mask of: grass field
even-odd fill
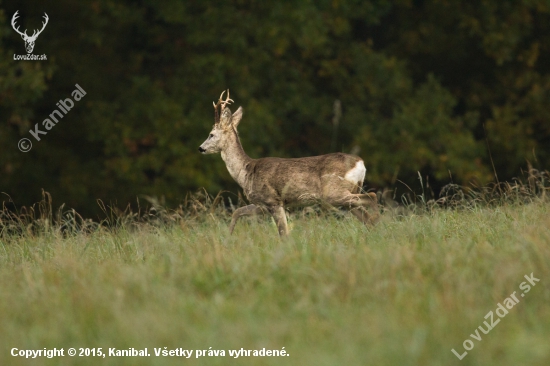
[[[266,219],[240,221],[233,236],[228,236],[228,214],[215,213],[162,223],[122,221],[110,228],[90,225],[88,230],[78,229],[66,218],[63,225],[37,218],[19,234],[5,229],[0,238],[0,365],[304,365],[550,365],[550,205],[547,199],[533,199],[526,203],[507,203],[499,205],[472,205],[456,210],[436,208],[399,217],[387,212],[376,227],[366,229],[350,216],[314,215],[293,217],[291,237],[280,241],[273,223]],[[155,348],[194,350],[225,350],[225,356],[196,358],[196,352],[189,358],[155,356]],[[64,348],[65,357],[28,359],[11,356],[12,350]],[[231,357],[228,350],[283,350],[289,355],[280,357]],[[108,357],[109,349],[147,348],[151,357]],[[101,348],[106,357],[69,357],[68,348]],[[497,316],[496,308],[515,292],[518,301],[502,319]],[[497,323],[487,335],[476,329],[489,319],[484,318],[491,310]],[[525,274],[541,279],[521,298]],[[472,348],[460,361],[451,349],[463,356],[464,344]]]

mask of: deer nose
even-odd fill
[[[201,147],[198,148],[199,152],[203,153],[207,151],[203,148]]]

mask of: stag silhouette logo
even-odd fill
[[[13,28],[17,33],[21,35],[25,43],[25,47],[28,54],[32,53],[34,48],[36,39],[40,35],[47,25],[49,20],[48,15],[44,12],[44,17],[45,21],[43,23],[42,29],[38,30],[34,30],[33,34],[30,36],[28,36],[26,28],[24,32],[19,31],[19,26],[16,27],[16,20],[19,16],[17,10],[12,19],[11,24]]]

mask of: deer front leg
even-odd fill
[[[277,225],[280,237],[285,237],[288,235],[289,231],[287,223],[286,215],[283,206],[270,206],[272,207],[268,207],[269,212],[270,212],[274,219]]]
[[[232,215],[232,220],[229,227],[230,233],[232,235],[233,231],[238,219],[243,216],[259,215],[264,213],[260,206],[259,207],[253,204],[252,204],[242,207],[241,207],[235,210]]]

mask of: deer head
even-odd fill
[[[23,32],[19,31],[19,27],[16,28],[16,20],[18,17],[18,11],[16,11],[12,18],[11,24],[13,28],[17,33],[21,35],[25,43],[26,52],[31,54],[34,48],[35,42],[39,34],[43,31],[47,24],[49,19],[46,12],[44,16],[45,20],[43,23],[42,29],[38,31],[34,29],[32,36],[28,36],[26,32],[27,30]]]
[[[233,102],[229,96],[229,90],[227,90],[227,98],[222,100],[225,91],[221,94],[217,103],[213,103],[215,114],[215,123],[206,141],[199,147],[199,151],[204,154],[208,154],[221,152],[227,145],[231,141],[229,136],[236,135],[237,127],[242,117],[243,111],[241,106],[233,114],[227,106]]]

